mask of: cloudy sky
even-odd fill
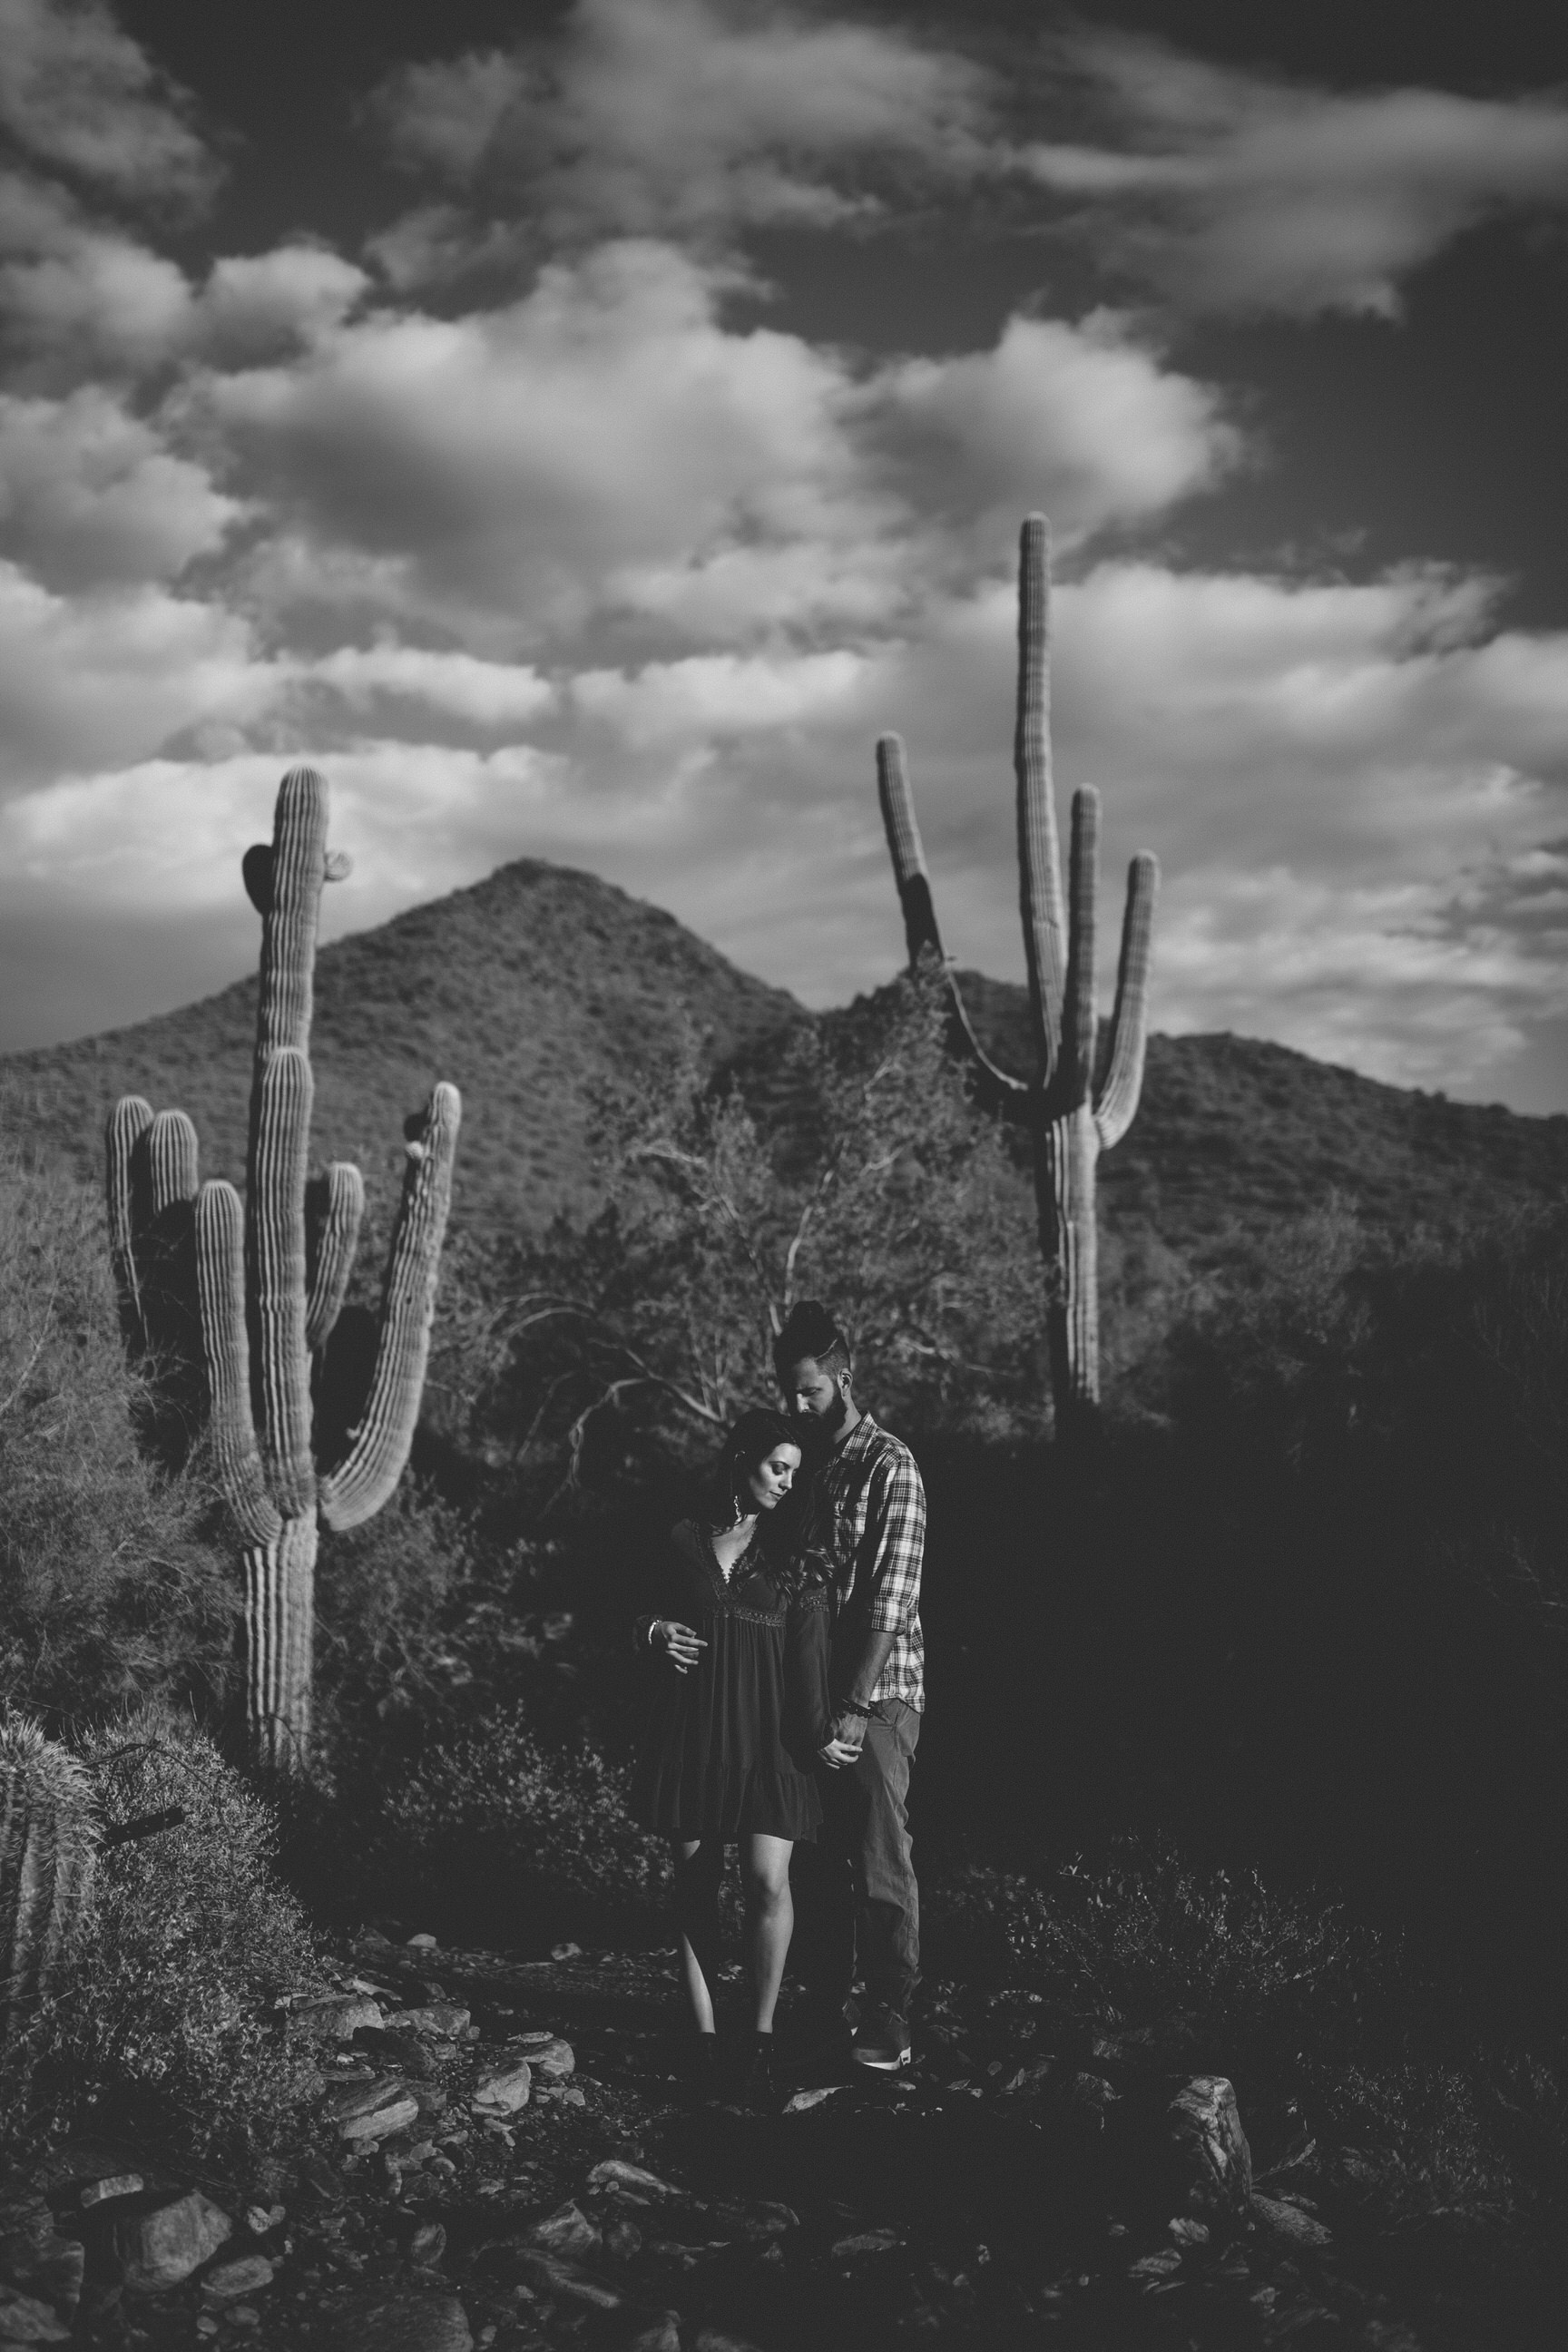
[[[1163,862],[1156,1025],[1259,1034],[1394,1081],[1541,1110],[1568,1108],[1568,588],[1559,349],[1568,265],[1568,94],[1547,13],[1500,0],[1446,30],[1415,9],[1122,0],[1074,13],[1035,0],[542,0],[0,1],[0,1048],[83,1034],[184,1002],[249,968],[256,935],[237,868],[286,762],[308,755],[328,772],[354,878],[328,898],[329,929],[358,929],[525,854],[580,864],[668,907],[743,964],[825,1004],[887,977],[901,948],[874,799],[874,736],[904,733],[949,947],[995,973],[1018,971],[1009,766],[1016,530],[1040,506],[1054,525],[1058,779],[1104,792],[1110,895],[1134,848]]]

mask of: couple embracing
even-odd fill
[[[909,2006],[919,1979],[919,1903],[907,1822],[907,1792],[924,1700],[919,1599],[925,1526],[924,1490],[910,1452],[855,1402],[850,1349],[825,1307],[804,1301],[790,1313],[773,1351],[786,1412],[748,1411],[728,1434],[700,1509],[670,1533],[656,1613],[637,1620],[637,1640],[655,1654],[660,1675],[633,1788],[637,1817],[671,1840],[683,1979],[695,2033],[692,2063],[700,2080],[718,2075],[714,1998],[720,1953],[719,1897],[726,1843],[741,1846],[753,2008],[742,2087],[756,2100],[771,2096],[773,2012],[795,1922],[790,1865],[795,1857],[802,1907],[796,1968],[806,1987],[813,2042],[849,2036],[860,2064],[894,2071],[910,2059]],[[863,2011],[849,2000],[858,1965],[865,1986]]]

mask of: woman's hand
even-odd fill
[[[650,1639],[656,1645],[663,1647],[676,1671],[683,1675],[699,1663],[701,1650],[708,1645],[692,1629],[676,1621],[656,1620],[650,1629]]]
[[[846,1710],[838,1715],[830,1725],[828,1739],[818,1751],[821,1760],[835,1769],[854,1764],[859,1757],[866,1735],[866,1717]]]

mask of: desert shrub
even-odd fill
[[[1167,1845],[1122,1841],[1100,1868],[1072,1859],[1046,1879],[979,1868],[963,1872],[933,1908],[938,1944],[953,1959],[1137,2025],[1181,2014],[1204,2039],[1219,2032],[1232,2047],[1251,2047],[1291,2031],[1310,2013],[1318,2029],[1358,2020],[1379,1985],[1391,1980],[1393,1953],[1372,1936],[1349,1925],[1340,1906],[1270,1892],[1256,1874],[1192,1869]]]
[[[0,1696],[58,1722],[63,1711],[90,1713],[147,1695],[219,1696],[230,1678],[236,1600],[212,1494],[198,1473],[168,1478],[145,1459],[137,1440],[145,1388],[123,1360],[110,1281],[101,1210],[94,1194],[62,1175],[29,1169],[10,1153],[0,1159]]]
[[[668,1864],[664,1843],[634,1824],[626,1809],[630,1774],[584,1737],[568,1749],[544,1747],[519,1707],[425,1757],[388,1801],[384,1835],[404,1885],[470,1929],[552,1936],[564,1927],[647,1924],[663,1896]]]
[[[120,2121],[171,2141],[219,2166],[239,2165],[282,2137],[310,2089],[313,2069],[284,2042],[276,2000],[321,1982],[321,1954],[300,1910],[274,1873],[275,1824],[269,1811],[190,1719],[159,1707],[121,1717],[81,1744],[110,1826],[183,1807],[181,1825],[103,1852],[96,1874],[93,1907],[71,1979],[36,2025],[31,2050],[36,2094],[78,2120]]]

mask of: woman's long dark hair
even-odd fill
[[[808,1481],[801,1437],[784,1415],[769,1408],[751,1408],[742,1415],[727,1434],[710,1477],[703,1507],[707,1524],[715,1533],[732,1527],[752,1505],[746,1489],[751,1476],[775,1448],[783,1444],[802,1454],[802,1465],[790,1493],[770,1513],[759,1515],[757,1537],[775,1581],[788,1596],[824,1578],[824,1565],[817,1556],[805,1554],[801,1541],[808,1521]]]

